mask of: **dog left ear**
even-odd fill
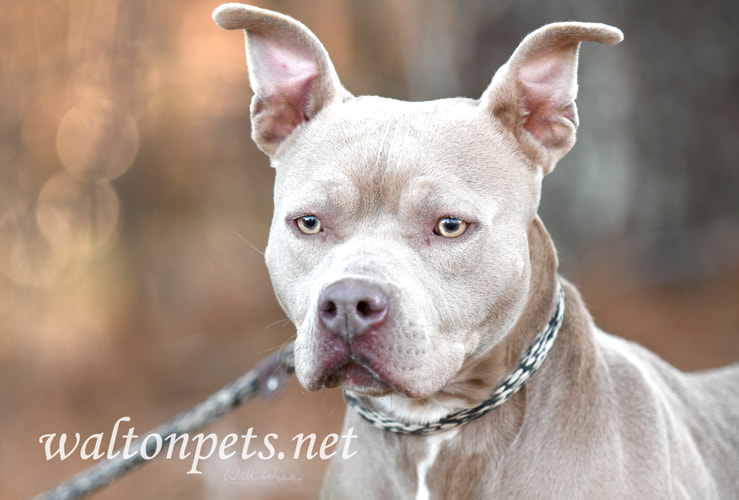
[[[623,40],[623,33],[615,27],[596,23],[565,22],[549,24],[531,33],[523,40],[507,63],[498,70],[482,98],[482,103],[514,134],[525,152],[541,166],[544,174],[548,174],[574,144],[578,118],[576,106],[578,54],[581,41],[591,41],[613,45]]]
[[[293,18],[271,11],[243,4],[230,3],[219,6],[213,13],[213,20],[224,29],[243,29],[246,36],[246,51],[250,82],[254,93],[251,105],[252,137],[259,148],[268,155],[272,155],[280,144],[300,125],[312,119],[319,111],[332,102],[340,102],[351,97],[350,93],[343,88],[326,50],[315,35],[305,26]]]

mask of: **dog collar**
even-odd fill
[[[540,366],[551,349],[563,320],[565,309],[565,296],[559,280],[557,286],[557,302],[553,313],[548,323],[520,359],[514,371],[500,383],[489,399],[474,407],[455,412],[435,422],[423,424],[415,424],[403,422],[386,417],[371,409],[362,406],[356,397],[346,392],[344,393],[348,402],[362,418],[379,428],[399,434],[425,435],[451,429],[481,417],[501,405],[523,386]]]

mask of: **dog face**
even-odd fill
[[[297,328],[296,365],[300,381],[310,390],[341,383],[363,392],[380,393],[394,390],[416,398],[433,394],[450,380],[468,356],[486,350],[511,328],[526,296],[529,272],[526,227],[534,216],[539,194],[539,171],[513,147],[513,142],[476,101],[454,100],[425,103],[406,103],[368,96],[338,104],[322,111],[309,126],[301,129],[273,159],[277,172],[275,187],[275,213],[266,254],[272,281],[281,304]]]
[[[353,97],[341,85],[324,48],[311,32],[292,18],[252,7],[227,3],[213,14],[220,26],[246,30],[247,59],[254,95],[252,103],[252,134],[257,145],[270,156],[275,171],[275,211],[265,258],[279,302],[296,327],[296,374],[309,391],[338,385],[369,396],[396,393],[415,398],[428,398],[454,379],[465,363],[498,344],[518,319],[528,294],[530,267],[527,228],[536,215],[542,178],[573,145],[578,118],[575,106],[577,56],[580,40],[616,43],[622,38],[617,29],[597,24],[565,23],[549,25],[527,36],[479,100],[457,99],[412,103],[377,97]]]

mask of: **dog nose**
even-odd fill
[[[378,285],[364,280],[353,278],[345,278],[330,285],[324,290],[319,301],[318,312],[319,320],[328,331],[349,338],[362,335],[373,329],[383,325],[387,318],[388,308],[388,300],[386,295]]]

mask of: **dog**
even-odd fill
[[[295,357],[297,379],[309,391],[341,386],[349,404],[343,427],[357,433],[357,452],[350,458],[334,459],[325,475],[321,496],[326,499],[466,499],[501,498],[613,499],[739,499],[739,365],[695,374],[683,374],[643,348],[599,330],[575,288],[558,275],[556,250],[537,213],[543,178],[573,146],[578,120],[576,105],[578,52],[581,41],[613,45],[623,40],[621,30],[604,24],[571,22],[548,24],[525,37],[478,100],[458,98],[424,102],[405,102],[374,96],[355,97],[343,87],[325,48],[310,30],[289,16],[242,4],[224,4],[212,16],[221,28],[245,30],[248,73],[254,94],[251,104],[252,137],[276,170],[273,219],[265,258],[278,300],[297,330]]]

